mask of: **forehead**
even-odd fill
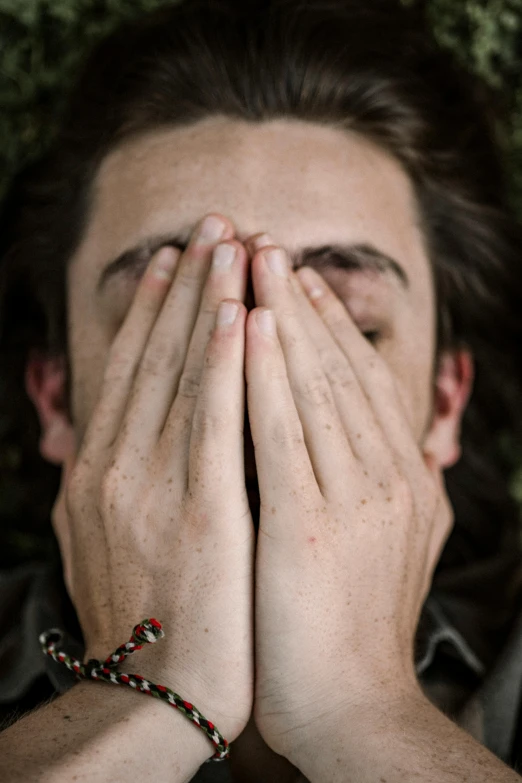
[[[255,124],[216,116],[191,126],[152,132],[125,144],[107,156],[97,174],[91,218],[77,258],[96,276],[108,261],[153,235],[167,235],[193,225],[207,212],[221,212],[234,222],[239,240],[259,231],[269,231],[275,240],[289,250],[335,242],[371,242],[406,268],[414,286],[424,284],[429,271],[411,184],[398,162],[378,146],[354,133],[313,123],[280,119]]]

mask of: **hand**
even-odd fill
[[[299,747],[321,747],[321,738],[340,721],[356,719],[358,706],[388,698],[395,699],[418,688],[414,666],[413,645],[420,612],[431,583],[433,572],[454,521],[440,471],[430,456],[420,454],[387,364],[358,330],[347,311],[319,275],[311,271],[276,275],[266,265],[263,251],[253,255],[252,274],[257,307],[248,315],[246,355],[247,402],[261,496],[261,510],[256,556],[256,677],[254,717],[263,739],[275,751],[299,766]],[[274,312],[278,331],[272,338],[259,330],[256,316],[268,307]],[[303,290],[305,280],[319,286],[325,293],[312,303]]]
[[[195,233],[183,255],[172,248],[163,248],[152,259],[140,283],[127,317],[111,346],[100,395],[71,474],[64,479],[52,518],[60,543],[68,589],[77,611],[87,647],[86,657],[104,658],[128,638],[133,627],[144,618],[155,617],[162,622],[166,637],[156,645],[146,647],[133,658],[130,669],[171,688],[190,701],[231,741],[241,733],[251,714],[253,695],[253,576],[254,532],[244,483],[243,448],[244,396],[244,342],[246,274],[246,250],[233,236],[232,224],[225,220],[224,244],[238,253],[230,271],[208,268],[216,242]],[[235,324],[213,329],[219,301],[234,298],[239,308]],[[170,280],[155,275],[159,261],[177,264]]]

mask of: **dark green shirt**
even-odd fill
[[[486,594],[489,576],[503,567],[503,560],[496,558],[449,572],[430,593],[423,607],[416,636],[415,659],[418,678],[427,697],[442,711],[512,768],[522,771],[522,736],[519,724],[522,688],[522,603],[517,593],[507,630],[502,631],[498,612],[493,612],[490,620],[484,621],[488,595],[480,599],[480,587]],[[0,725],[7,726],[30,709],[67,690],[75,683],[74,675],[41,652],[38,640],[39,634],[50,627],[58,627],[66,631],[65,649],[78,657],[83,658],[82,637],[75,613],[66,593],[59,567],[42,564],[30,564],[10,571],[0,571]],[[191,783],[231,783],[229,766],[226,762],[203,764]]]

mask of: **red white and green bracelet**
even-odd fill
[[[135,626],[128,642],[121,645],[104,661],[93,659],[84,664],[75,658],[62,651],[56,651],[63,638],[63,633],[58,629],[50,629],[42,633],[39,638],[43,652],[75,673],[78,679],[91,679],[116,684],[129,686],[140,692],[160,699],[182,712],[195,724],[204,731],[216,749],[214,755],[207,761],[221,761],[229,757],[229,743],[219,732],[214,725],[203,716],[196,707],[165,686],[154,684],[139,675],[115,671],[115,667],[131,654],[140,649],[147,643],[154,643],[165,635],[161,625],[156,619],[150,618]]]

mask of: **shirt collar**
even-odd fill
[[[438,649],[442,642],[450,644],[456,656],[474,672],[480,679],[486,674],[486,666],[460,632],[451,622],[434,596],[430,594],[426,599],[416,633],[414,653],[415,666],[417,675],[421,676],[433,662]]]

